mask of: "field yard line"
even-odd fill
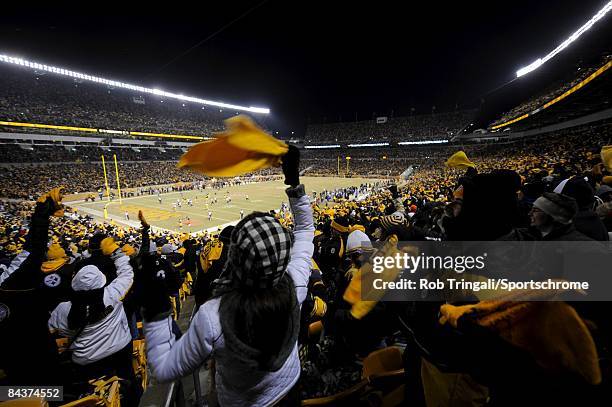
[[[186,213],[200,217],[205,218],[207,218],[207,214],[206,212],[202,213],[198,213],[185,210],[181,208],[179,211],[178,207],[176,212],[168,211],[170,212],[179,214],[180,213]],[[224,218],[214,216],[211,218],[215,219],[224,220],[229,222],[234,220],[230,219]],[[143,205],[143,206],[154,209],[160,209],[153,206],[147,205]]]
[[[147,195],[142,195],[138,196],[122,198],[122,201],[137,199],[148,198],[154,199],[157,203],[157,195],[153,194],[151,195],[145,194]],[[76,203],[74,202],[80,203],[83,205],[89,205],[87,206],[104,203],[108,203],[108,201],[103,199],[102,201],[86,202],[81,202],[81,200],[77,201],[70,201],[65,203]],[[162,197],[170,195],[179,194],[182,192],[193,192],[194,190],[188,191],[181,191],[166,193],[161,194]],[[119,200],[116,198],[110,202],[113,203],[119,203]]]
[[[108,218],[116,223],[118,223],[123,225],[132,227],[137,229],[141,227],[140,222],[132,221],[128,221],[120,217],[116,217],[113,215],[109,214]],[[106,222],[103,218],[103,213],[92,208],[77,208],[80,210],[91,215],[97,216],[103,219],[101,220]],[[151,225],[153,231],[156,229],[174,233],[178,233],[177,231],[157,226]]]
[[[228,208],[219,207],[215,207],[213,206],[208,208],[203,208],[204,214],[208,215],[207,214],[207,211],[210,209],[213,213],[216,211],[225,212],[234,214],[235,213],[239,213],[239,211],[240,207],[235,207],[236,209],[236,211],[234,211]]]
[[[205,231],[210,233],[211,231],[215,231],[219,228],[223,229],[224,227],[238,223],[238,219],[229,221],[228,219],[212,217],[215,219],[228,220],[228,223],[221,224],[208,228],[190,232],[190,234],[194,235]],[[111,214],[109,214],[108,218],[116,223],[136,228],[141,227],[140,222],[132,221],[128,221],[120,217],[121,216],[117,217]],[[99,211],[92,208],[76,208],[79,210],[86,213],[103,218],[103,213]],[[153,225],[151,225],[153,231],[158,230],[162,230],[167,232],[176,233],[180,233],[180,231],[165,228]]]
[[[86,202],[80,201],[70,201],[65,203],[70,204],[76,204],[88,207],[103,204],[108,204],[108,201],[104,200],[102,201]],[[157,195],[141,195],[139,196],[124,198],[122,198],[122,201],[138,199],[145,199],[149,198],[158,204]],[[180,190],[179,192],[175,192],[162,194],[162,197],[172,195],[180,194]],[[118,198],[110,202],[112,204],[119,203]],[[192,193],[196,191],[191,190],[189,191],[183,191],[186,193]],[[243,202],[248,203],[249,201],[244,200]],[[263,202],[263,200],[258,200],[258,202]],[[197,192],[204,193],[203,191],[199,191]],[[232,204],[236,201],[233,199]],[[224,197],[220,199],[225,199]]]
[[[166,208],[162,207],[162,209],[176,214],[185,213],[204,218],[207,218],[207,209],[202,208],[202,212],[194,212],[182,209],[185,207],[177,208],[176,212]],[[156,209],[156,210],[160,209],[158,205],[151,202],[143,201],[139,206],[146,208]],[[218,208],[211,208],[214,215],[215,209],[220,212],[225,213],[234,214],[235,212],[228,209]],[[211,217],[214,219],[224,220],[230,222],[234,220],[216,216]],[[74,206],[78,209],[82,207],[95,210],[89,205],[85,206],[81,204]],[[114,201],[111,203],[119,205],[119,201]],[[113,208],[113,206],[109,206],[109,208]],[[236,215],[237,219],[239,215]],[[137,198],[142,198],[141,196]]]

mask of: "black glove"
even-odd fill
[[[31,253],[35,250],[39,251],[43,251],[42,255],[46,254],[46,248],[48,236],[48,230],[50,222],[49,217],[53,214],[55,205],[52,198],[48,198],[43,202],[37,202],[30,221],[30,228],[25,240],[24,249]]]
[[[38,221],[42,220],[46,222],[48,221],[49,217],[51,217],[58,207],[57,205],[51,197],[47,197],[44,202],[39,202],[41,201],[36,202],[36,206],[32,215],[32,221]]]
[[[397,185],[392,185],[388,188],[391,193],[393,198],[396,199],[398,196],[398,190]]]
[[[156,259],[155,256],[147,255],[143,262],[143,268],[139,276],[140,283],[139,292],[139,298],[142,308],[142,312],[143,318],[147,321],[153,321],[160,320],[171,314],[172,310],[171,302],[167,293],[165,272],[160,266],[159,259]]]
[[[282,158],[282,167],[283,173],[285,177],[284,183],[294,187],[300,184],[299,179],[299,167],[300,153],[298,148],[290,144],[288,151]]]
[[[394,225],[387,228],[385,228],[381,237],[381,240],[385,240],[392,235],[396,235],[399,241],[409,241],[414,240],[413,237],[410,226],[408,225]]]

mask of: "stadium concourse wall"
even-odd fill
[[[529,137],[561,130],[570,129],[570,128],[597,122],[604,120],[612,119],[612,107],[601,111],[578,118],[530,130],[515,132],[504,132],[474,133],[460,136],[455,141],[475,141],[479,142],[494,141],[507,141]]]

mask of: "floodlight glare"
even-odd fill
[[[374,147],[385,146],[389,146],[389,143],[387,142],[384,142],[380,143],[373,143],[353,144],[348,144],[348,147],[352,148],[365,147]]]
[[[303,147],[306,149],[326,149],[339,148],[342,146],[338,145],[311,145]]]
[[[569,37],[553,50],[545,56],[520,69],[516,72],[516,76],[520,77],[538,68],[566,48],[573,42],[578,39],[581,35],[589,29],[598,21],[606,15],[612,8],[612,0],[611,0],[589,20]]]
[[[61,68],[44,65],[5,55],[0,54],[0,62],[23,66],[71,77],[74,77],[98,83],[102,83],[115,87],[139,91],[143,93],[153,94],[183,101],[188,101],[200,104],[213,106],[217,107],[262,114],[270,114],[270,109],[262,107],[249,106],[249,107],[230,104],[193,97],[185,96],[156,89],[147,88],[125,83],[110,80],[94,76],[87,75]]]
[[[396,143],[399,145],[416,145],[437,144],[444,144],[449,142],[450,141],[446,139],[442,139],[440,140],[433,140],[413,141],[404,141]]]

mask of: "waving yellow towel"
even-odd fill
[[[446,166],[453,168],[465,168],[470,167],[475,169],[476,165],[468,159],[464,151],[458,151],[451,156],[446,162]]]
[[[218,134],[215,139],[199,143],[190,148],[181,158],[177,166],[181,168],[185,167],[197,172],[212,176],[226,177],[240,175],[262,169],[280,165],[280,157],[288,152],[288,147],[285,143],[269,135],[259,128],[253,120],[243,114],[226,120],[226,130]]]

